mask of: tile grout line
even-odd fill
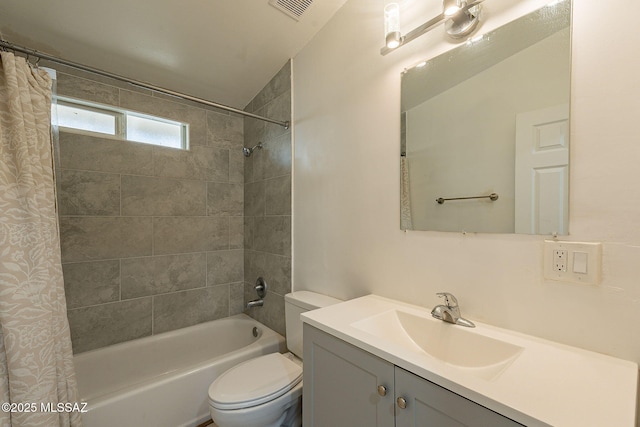
[[[127,260],[132,259],[139,259],[148,258],[177,256],[190,255],[202,254],[229,251],[235,251],[244,250],[241,248],[235,248],[229,249],[225,248],[223,249],[208,250],[202,251],[186,252],[165,254],[149,255],[141,255],[129,257],[112,258],[96,259],[81,261],[74,261],[62,262],[63,265],[88,263],[99,262],[115,261],[123,259]]]
[[[122,298],[122,259],[118,259],[119,271],[119,301],[123,301]]]
[[[117,304],[121,303],[132,302],[137,300],[141,300],[150,298],[154,295],[148,295],[144,296],[141,296],[123,300],[121,301],[113,301],[105,302],[97,304],[93,304],[79,307],[75,307],[67,310],[68,312],[86,309]],[[196,289],[202,289],[201,287]]]
[[[154,323],[155,315],[155,297],[153,294],[151,297],[151,335],[154,335],[155,333],[155,321]]]
[[[209,258],[208,253],[205,252],[205,287],[209,287]]]
[[[119,183],[120,187],[119,190],[119,217],[122,217],[122,187],[123,189],[122,182],[122,174],[119,174]]]
[[[118,301],[113,301],[105,302],[83,306],[76,307],[68,309],[67,311],[74,311],[104,306],[145,299],[150,298],[152,299],[152,307],[156,297],[182,293],[184,292],[201,291],[213,288],[228,286],[244,283],[240,281],[235,281],[233,282],[215,284],[207,287],[203,286],[162,293],[139,296]]]
[[[219,219],[227,217],[230,218],[240,218],[244,215],[230,215],[227,213],[223,213],[218,215],[125,215],[119,216],[121,215],[60,215],[60,218],[103,218],[107,219],[124,218],[182,218],[186,219],[201,218],[209,218],[213,219],[215,218]],[[279,216],[286,217],[292,215],[268,215],[275,217]]]
[[[233,182],[228,178],[225,180],[215,180],[205,176],[201,178],[194,178],[190,176],[176,176],[154,173],[144,174],[128,172],[124,172],[120,170],[108,170],[86,169],[75,167],[61,166],[60,169],[63,170],[81,172],[86,172],[98,174],[119,175],[123,175],[135,177],[148,178],[164,179],[180,181],[186,181],[207,182],[223,184],[231,184],[244,185],[244,182]],[[288,176],[286,175],[273,176],[273,178]],[[212,147],[204,147],[208,149]],[[152,153],[152,163],[153,161],[153,155]]]

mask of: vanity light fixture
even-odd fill
[[[400,11],[398,3],[390,3],[385,6],[384,11],[385,37],[385,44],[388,49],[394,49],[400,46],[402,40],[399,25],[399,15]]]
[[[477,27],[479,23],[480,5],[484,0],[443,0],[443,12],[439,15],[419,26],[403,36],[400,31],[399,26],[399,16],[400,12],[398,3],[388,3],[384,10],[385,32],[385,46],[380,50],[381,55],[385,55],[431,30],[441,23],[445,21],[445,28],[448,35],[456,40],[467,36],[473,32]]]

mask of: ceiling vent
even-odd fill
[[[269,4],[273,6],[277,9],[284,13],[295,20],[298,21],[305,11],[310,7],[314,0],[269,0]]]

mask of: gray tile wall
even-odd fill
[[[244,304],[244,158],[241,152],[244,141],[244,118],[226,112],[168,98],[153,92],[134,88],[100,77],[63,69],[58,75],[58,94],[107,104],[190,123],[190,149],[185,151],[70,133],[60,132],[59,207],[63,266],[73,347],[76,353],[243,312]],[[266,231],[264,223],[257,226],[256,247],[275,250],[280,258],[289,259],[288,237],[289,216],[269,217],[275,227]],[[271,212],[284,213],[285,182],[272,190]],[[288,143],[277,141],[261,154],[278,151],[280,157]],[[276,242],[272,246],[265,240],[274,237]],[[261,173],[261,179],[277,177]]]
[[[244,138],[245,146],[252,147],[259,142],[263,142],[264,148],[253,152],[252,156],[245,161],[244,174],[244,241],[245,301],[257,298],[254,288],[257,277],[263,276],[268,285],[268,290],[264,306],[250,309],[247,313],[266,325],[284,335],[285,331],[284,306],[284,294],[291,292],[291,169],[292,147],[291,132],[278,125],[268,123],[249,118],[244,118]],[[291,120],[291,65],[290,60],[247,106],[245,110],[282,121]]]

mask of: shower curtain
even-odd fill
[[[402,155],[400,159],[401,175],[401,230],[412,230],[413,228],[412,222],[410,193],[409,180],[408,160],[405,155]]]
[[[50,108],[51,102],[51,79],[45,71],[32,68],[25,59],[8,52],[1,52],[0,87],[0,405],[0,426],[30,427],[81,426],[80,412],[69,411],[78,400],[63,284],[53,169]]]

